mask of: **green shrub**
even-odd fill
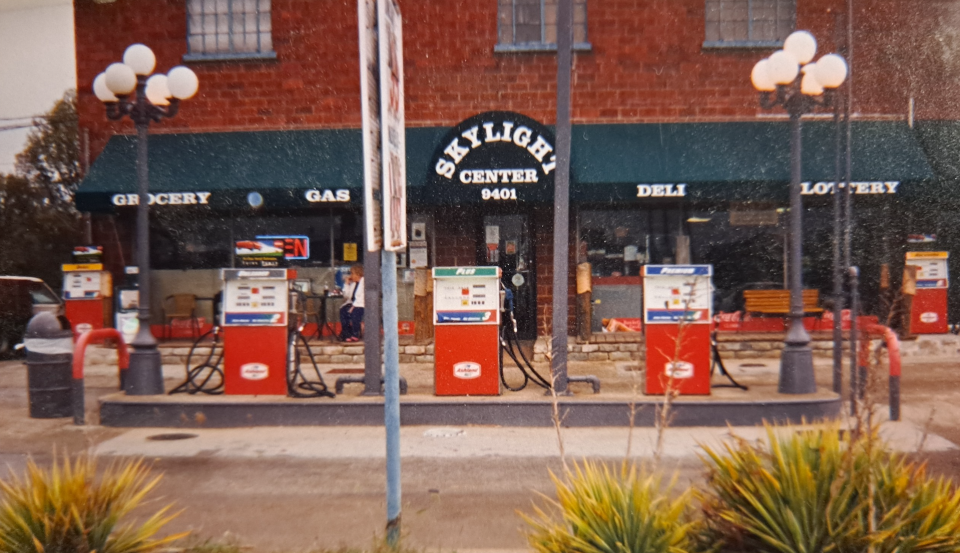
[[[704,530],[698,537],[700,549],[707,551],[748,551],[752,553],[807,553],[861,551],[871,550],[876,553],[936,553],[960,550],[960,494],[943,479],[933,480],[927,477],[923,467],[912,464],[893,452],[874,434],[855,439],[842,432],[836,424],[816,430],[797,432],[784,428],[768,427],[766,443],[752,444],[742,441],[726,445],[719,452],[707,447],[708,491],[703,494]]]
[[[98,479],[96,461],[89,456],[82,456],[71,462],[65,455],[62,461],[55,460],[49,470],[41,469],[31,460],[22,479],[12,474],[9,481],[0,481],[0,553],[148,553],[167,546],[184,534],[155,538],[159,530],[176,515],[169,515],[169,505],[138,525],[124,520],[158,484],[160,477],[151,477],[149,469],[142,460],[112,463]]]
[[[549,514],[537,506],[534,517],[520,514],[532,528],[528,535],[529,544],[540,553],[581,552],[615,552],[676,553],[686,552],[696,531],[696,523],[690,518],[692,493],[689,489],[674,498],[669,497],[672,485],[663,488],[661,478],[633,465],[615,469],[599,463],[584,461],[565,473],[563,480],[551,474],[558,496],[556,501],[547,498]]]

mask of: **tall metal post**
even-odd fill
[[[780,393],[791,394],[815,393],[816,389],[810,338],[803,325],[802,268],[802,208],[801,185],[801,117],[803,110],[803,99],[798,93],[787,106],[790,124],[791,173],[790,189],[789,244],[790,325],[785,340],[785,346],[781,356],[780,375],[778,389]]]
[[[381,389],[382,360],[381,355],[381,258],[374,252],[366,252],[364,259],[364,299],[365,303],[364,320],[364,389],[361,395],[368,396],[378,396],[382,394]]]
[[[855,314],[859,308],[859,302],[858,283],[859,272],[858,268],[851,266],[848,271],[850,281],[851,309],[852,317],[851,319],[849,360],[851,368],[851,382],[850,389],[851,415],[857,415],[859,399],[862,397],[860,393],[861,387],[865,384],[859,380],[860,373],[858,365],[857,338],[857,327]]]
[[[569,186],[571,139],[571,123],[570,118],[571,102],[572,42],[572,0],[559,0],[557,16],[557,104],[556,139],[557,143],[554,203],[553,293],[552,334],[552,356],[551,369],[555,393],[568,394],[567,362],[568,327],[569,219]]]
[[[854,53],[853,40],[853,0],[847,0],[847,38],[845,46],[845,56],[848,66],[846,100],[843,113],[846,137],[845,150],[845,174],[844,179],[846,186],[844,212],[844,267],[852,267],[853,200],[852,188],[850,184],[852,177],[852,135],[851,112],[853,108],[853,57]],[[851,353],[850,373],[851,409],[856,410],[855,393],[859,388],[856,358],[857,342],[857,320],[859,307],[851,300],[850,312],[851,318],[849,345]]]
[[[383,250],[381,256],[381,276],[383,288],[383,322],[385,327],[390,330],[384,333],[384,409],[386,436],[387,515],[387,541],[390,546],[396,547],[399,541],[401,524],[401,484],[400,439],[399,370],[398,317],[396,271],[396,252]]]
[[[842,210],[840,185],[841,179],[841,137],[842,131],[840,115],[840,106],[841,100],[838,96],[833,115],[835,138],[835,166],[833,190],[833,211],[834,219],[833,252],[833,363],[832,371],[833,381],[833,391],[838,394],[842,394],[843,379],[842,368],[843,357],[842,352],[842,326],[843,292],[843,266],[841,262],[842,226]]]
[[[141,76],[138,80],[136,104],[132,112],[137,132],[137,179],[139,198],[137,210],[136,229],[139,300],[138,305],[139,330],[130,345],[132,349],[125,384],[125,392],[129,395],[156,395],[164,393],[161,358],[157,341],[152,334],[150,307],[151,295],[150,276],[149,228],[148,138],[149,118],[146,103],[146,79]]]

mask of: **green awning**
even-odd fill
[[[289,208],[318,206],[362,204],[362,180],[361,131],[357,129],[315,130],[172,134],[152,134],[149,139],[149,184],[152,195],[168,194],[162,198],[169,204],[171,194],[181,194],[177,201],[184,202],[183,193],[194,194],[193,200],[199,201],[196,192],[210,193],[206,204],[214,209],[247,209],[247,194],[258,191],[264,199],[264,206]],[[136,137],[118,135],[111,138],[82,183],[76,196],[78,208],[83,211],[113,211],[116,207],[114,196],[136,194]],[[423,182],[436,146],[448,129],[442,127],[408,128],[406,135],[407,145],[408,191],[412,203],[418,202],[418,189]],[[349,201],[341,201],[343,190],[349,190]]]
[[[789,176],[789,130],[787,121],[759,122],[577,125],[573,127],[571,200],[580,201],[641,201],[654,198],[638,198],[638,184],[686,184],[683,191],[687,200],[731,200],[786,199]],[[852,181],[868,183],[899,182],[895,188],[897,196],[917,194],[934,176],[921,146],[906,123],[891,121],[857,121],[852,124]],[[833,121],[803,121],[802,180],[811,182],[811,191],[816,182],[834,181],[835,151]]]
[[[184,202],[183,194],[209,193],[206,204],[215,209],[241,208],[246,206],[249,191],[262,194],[265,207],[308,207],[312,205],[349,204],[362,204],[361,133],[356,129],[339,130],[238,132],[221,133],[157,134],[149,137],[149,191],[155,195],[166,194],[162,200],[169,206],[174,194],[180,194],[179,202]],[[116,204],[114,196],[136,193],[136,137],[119,135],[111,138],[79,188],[77,195],[77,207],[84,211],[111,211]],[[317,192],[310,195],[311,201],[305,196],[311,189]]]
[[[638,196],[638,185],[671,185],[683,185],[686,200],[785,200],[789,168],[789,146],[787,122],[760,122],[573,125],[571,200],[577,202],[646,201]],[[246,209],[249,192],[261,193],[265,208],[308,208],[321,206],[362,204],[361,134],[360,129],[154,134],[149,139],[149,187],[159,205],[197,204],[220,210]],[[857,122],[853,124],[853,181],[898,182],[897,196],[911,196],[931,188],[935,176],[913,131],[901,122]],[[136,139],[131,136],[113,136],[77,191],[77,206],[82,211],[112,211],[136,193]],[[437,203],[426,196],[424,185],[433,170],[432,159],[448,127],[407,128],[407,169],[408,195],[411,206]],[[833,123],[827,121],[804,122],[803,179],[808,182],[833,181],[834,161]],[[960,126],[955,131],[960,141]]]

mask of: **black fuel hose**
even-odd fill
[[[523,376],[523,382],[518,386],[512,386],[508,384],[505,375],[505,369],[502,362],[500,368],[500,378],[501,382],[506,389],[510,391],[517,392],[522,390],[531,382],[538,386],[547,389],[551,388],[550,382],[537,372],[525,355],[519,344],[518,338],[510,323],[505,320],[501,327],[501,345],[502,349],[514,362]],[[514,342],[517,346],[514,352]],[[516,356],[519,352],[520,359]]]
[[[185,393],[193,395],[199,393],[210,395],[220,395],[224,393],[224,374],[221,366],[224,354],[224,350],[219,341],[220,327],[216,326],[198,338],[192,345],[185,364],[186,372],[186,380],[170,391],[169,394]],[[200,363],[194,366],[192,362],[199,346],[212,334],[212,340],[204,358]],[[198,358],[203,355],[199,353]]]
[[[324,380],[307,341],[302,332],[303,325],[298,325],[290,334],[288,350],[288,357],[289,367],[287,375],[288,395],[295,398],[308,398],[323,397],[336,398],[335,394],[329,390]],[[316,380],[309,379],[302,369],[299,345],[304,347],[312,365]]]

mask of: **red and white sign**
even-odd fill
[[[269,368],[266,364],[260,363],[248,363],[240,366],[240,376],[245,379],[257,381],[266,379],[269,375]]]
[[[367,251],[373,252],[382,249],[381,181],[380,124],[380,91],[377,85],[379,75],[377,27],[378,0],[358,0],[358,15],[360,62],[361,105],[364,179],[364,208],[366,245]]]
[[[453,376],[460,379],[475,379],[480,377],[481,373],[481,365],[474,362],[461,362],[453,365]]]
[[[404,93],[402,19],[396,0],[378,0],[378,19],[380,95],[381,164],[383,202],[382,213],[383,217],[384,249],[396,252],[405,251],[407,246],[406,221],[406,173]]]

